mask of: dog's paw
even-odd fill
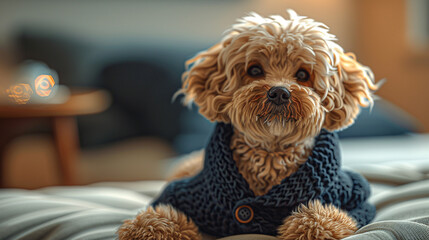
[[[201,235],[199,234],[197,226],[189,219],[183,213],[179,212],[169,205],[160,205],[155,208],[150,207],[145,211],[141,212],[133,219],[124,221],[123,225],[118,229],[117,233],[120,240],[201,240]]]
[[[278,230],[279,235],[278,237],[283,240],[293,240],[297,239],[302,240],[333,240],[342,239],[353,234],[357,229],[357,225],[355,221],[343,211],[338,209],[332,205],[323,206],[318,200],[313,202],[309,202],[308,206],[301,205],[293,214],[285,219],[283,225],[280,226]]]

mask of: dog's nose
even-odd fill
[[[276,104],[276,105],[280,105],[288,102],[289,99],[291,95],[289,91],[286,88],[282,87],[273,87],[268,91],[267,96],[268,100]]]

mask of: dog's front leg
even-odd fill
[[[150,207],[146,210],[141,212],[133,219],[125,220],[122,226],[118,229],[117,233],[120,240],[201,240],[201,236],[196,225],[194,224],[192,220],[187,218],[185,214],[175,209],[169,205],[159,205],[154,208]]]
[[[357,229],[357,224],[348,214],[332,205],[323,206],[318,200],[309,202],[307,206],[302,205],[288,217],[284,220],[283,225],[280,226],[278,230],[278,238],[282,240],[293,240],[297,239],[302,240],[333,240],[342,239],[353,234]]]

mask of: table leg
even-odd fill
[[[39,129],[40,125],[44,126],[43,125],[44,121],[31,118],[0,118],[0,188],[6,187],[7,180],[5,177],[5,172],[11,169],[6,169],[7,164],[5,160],[5,154],[8,149],[8,145],[14,138],[19,136],[30,131],[34,131],[35,129]]]
[[[0,141],[1,142],[0,145],[0,188],[6,187],[5,186],[5,179],[4,175],[5,173],[5,169],[4,164],[5,166],[5,160],[4,162],[5,157],[6,143],[4,141]]]
[[[14,134],[13,134],[15,129],[16,132],[18,121],[9,121],[6,119],[0,119],[0,172],[0,188],[2,188],[6,187],[5,184],[5,176],[4,176],[6,172],[5,164],[6,166],[5,159],[5,155],[7,148],[8,145],[11,139],[13,138]]]
[[[56,149],[58,154],[59,166],[62,180],[64,185],[72,185],[77,184],[76,179],[76,164],[78,156],[79,147],[77,124],[75,117],[72,116],[68,117],[53,117],[52,120],[53,132],[55,140]]]

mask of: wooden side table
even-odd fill
[[[79,152],[79,147],[77,126],[75,117],[79,115],[94,114],[105,110],[110,104],[110,96],[106,91],[100,90],[88,90],[71,90],[70,98],[65,103],[59,104],[30,104],[22,105],[0,104],[0,187],[4,187],[4,152],[9,142],[16,136],[25,132],[25,126],[34,122],[38,119],[44,118],[50,120],[56,149],[58,156],[58,165],[62,180],[62,184],[67,185],[73,185],[77,183],[76,178],[76,162]]]

